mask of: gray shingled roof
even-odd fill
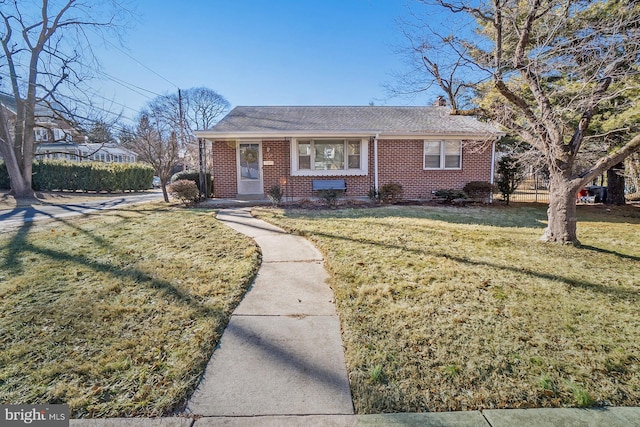
[[[6,93],[0,92],[0,103],[10,110],[14,113],[16,112],[17,106],[14,96]],[[45,118],[52,118],[53,114],[52,110],[49,108],[40,104],[36,104],[35,109],[35,113],[36,117]]]
[[[462,133],[481,134],[500,134],[501,132],[491,125],[468,116],[452,116],[448,107],[398,107],[376,106],[240,106],[235,108],[212,128],[206,134],[281,133],[286,134],[298,132],[352,132],[398,134],[458,134]]]

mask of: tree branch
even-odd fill
[[[590,168],[586,171],[582,173],[575,183],[581,183],[581,185],[590,181],[607,170],[624,160],[628,156],[640,150],[640,134],[638,134],[622,147],[603,157]]]

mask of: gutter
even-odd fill
[[[376,133],[374,137],[374,190],[376,195],[378,192],[379,187],[378,168],[378,141],[379,133]]]
[[[492,133],[484,132],[450,132],[432,133],[416,132],[412,133],[400,132],[383,132],[375,130],[355,130],[325,131],[321,130],[303,131],[238,131],[222,132],[207,130],[198,130],[193,133],[197,137],[212,140],[262,139],[310,138],[317,137],[324,138],[365,137],[369,137],[373,134],[377,135],[378,139],[402,139],[439,140],[445,138],[468,140],[489,140],[498,137],[504,136],[503,132]]]

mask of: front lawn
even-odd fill
[[[212,211],[173,209],[162,204],[147,204],[83,217],[74,217],[47,223],[27,223],[17,231],[0,235],[0,404],[69,403],[73,417],[157,416],[170,413],[183,405],[194,389],[232,311],[243,296],[259,265],[259,251],[253,242],[218,223]]]
[[[262,218],[308,238],[324,252],[341,321],[354,403],[358,413],[467,410],[471,409],[608,405],[637,406],[640,399],[640,211],[637,207],[615,208],[580,206],[578,232],[583,247],[553,245],[539,242],[546,220],[545,206],[522,205],[510,207],[393,207],[315,211],[259,209],[253,211]]]

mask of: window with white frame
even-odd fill
[[[43,128],[35,128],[35,140],[38,141],[49,141],[49,132],[47,129]]]
[[[424,169],[461,169],[462,151],[462,142],[458,140],[438,140],[434,141],[428,140],[424,140]]]
[[[292,174],[297,175],[362,175],[367,173],[366,155],[367,149],[367,139],[299,139],[294,142],[292,152]]]

